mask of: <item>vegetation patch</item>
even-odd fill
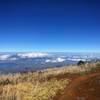
[[[99,68],[100,69],[99,65],[99,61],[98,63],[88,63],[81,65],[84,67],[77,66],[77,65],[66,67],[50,69],[47,69],[35,72],[19,73],[15,74],[1,75],[0,78],[0,100],[53,100],[54,96],[58,93],[57,92],[62,90],[69,84],[71,80],[68,79],[71,79],[67,77],[74,75],[76,75],[83,76],[89,74],[87,73],[98,71],[97,69]]]
[[[14,76],[9,76],[9,78],[7,76],[7,79],[4,79],[2,81],[2,85],[0,85],[0,100],[52,100],[53,98],[59,90],[63,90],[66,86],[68,83],[69,85],[69,81],[68,79],[64,79],[58,80],[55,78],[49,79],[51,80],[46,80],[46,78],[44,78],[44,75],[40,76],[40,74],[35,75],[37,74],[35,73],[36,74],[32,73],[26,73],[28,74],[23,74],[21,77],[19,74],[19,79],[17,76],[13,81],[12,83],[12,78],[10,77],[16,77]],[[5,83],[8,78],[9,80],[9,83],[5,84]],[[41,81],[43,77],[43,81],[41,83],[40,79]],[[44,74],[43,72],[42,74]]]

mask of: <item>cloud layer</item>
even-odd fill
[[[54,63],[59,62],[63,62],[67,59],[64,59],[59,57],[57,58],[52,60],[48,59],[44,62],[50,62]]]
[[[16,55],[22,58],[33,58],[40,57],[44,57],[48,55],[47,53],[35,52],[33,52],[29,53],[20,53]]]
[[[28,53],[24,53],[10,54],[1,54],[0,56],[0,60],[17,60],[19,58],[31,58],[44,57],[49,55],[47,53],[35,52],[30,52]]]
[[[0,60],[6,60],[11,56],[8,54],[3,54],[5,55],[0,55]]]

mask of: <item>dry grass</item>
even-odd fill
[[[51,75],[47,75],[47,71],[45,74],[45,72],[39,73],[41,72],[37,72],[33,73],[29,72],[27,73],[22,74],[8,75],[2,75],[0,78],[0,100],[52,100],[53,98],[56,94],[58,90],[61,90],[65,88],[65,87],[69,82],[69,80],[68,79],[64,80],[66,79],[57,80],[56,78],[53,78],[49,80],[46,79]]]
[[[47,69],[35,72],[21,73],[5,75],[1,75],[0,78],[0,100],[52,100],[55,95],[56,95],[57,91],[62,90],[63,90],[70,81],[69,79],[60,79],[60,80],[56,78],[56,76],[61,75],[63,75],[67,73],[78,73],[82,72],[91,71],[91,69],[98,67],[100,64],[100,63],[93,63],[89,64],[85,64],[84,66],[75,66],[77,65],[66,67],[67,66],[60,68]],[[48,78],[51,77],[50,79]]]

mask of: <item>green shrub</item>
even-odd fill
[[[85,65],[85,62],[81,60],[77,63],[78,66]]]

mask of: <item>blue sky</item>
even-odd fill
[[[46,51],[53,52],[51,51],[70,52],[81,52],[79,51],[86,52],[99,52],[100,50],[100,4],[99,0],[0,0],[0,51]]]

